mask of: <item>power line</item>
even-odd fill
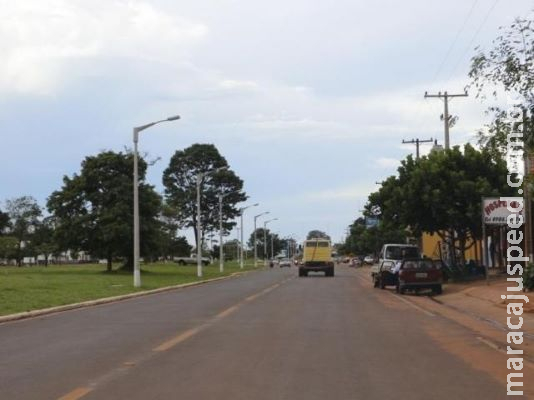
[[[436,80],[436,79],[453,49],[461,34],[465,28],[467,24],[467,23],[471,16],[479,0],[475,0],[472,5],[461,26],[457,32],[443,59],[438,68],[432,80]]]
[[[499,0],[495,0],[491,7],[489,9],[481,23],[478,27],[471,39],[469,43],[466,47],[463,53],[456,63],[452,71],[447,80],[448,83],[455,74],[458,68],[461,63],[465,58],[466,54],[471,51],[471,47],[483,27],[487,21],[491,13],[497,4]]]

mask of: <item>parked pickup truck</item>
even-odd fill
[[[196,265],[197,263],[197,257],[196,255],[192,255],[189,257],[173,257],[173,261],[177,262],[180,265]],[[203,257],[202,256],[201,261],[203,265],[207,265],[211,264],[212,260],[208,257]]]
[[[417,246],[413,245],[403,244],[384,244],[380,252],[379,257],[378,263],[374,264],[371,268],[371,277],[375,283],[375,276],[379,274],[381,266],[383,262],[388,261],[392,262],[393,264],[406,258],[417,258],[421,257],[420,251]]]

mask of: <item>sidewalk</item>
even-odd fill
[[[445,284],[442,296],[436,296],[434,300],[444,305],[485,321],[506,329],[506,320],[508,316],[506,307],[509,302],[520,302],[522,301],[502,300],[501,295],[511,294],[526,295],[529,299],[529,303],[524,302],[524,314],[522,315],[524,322],[522,329],[524,332],[534,337],[534,292],[508,292],[506,287],[514,283],[505,281],[508,275],[496,275],[490,277],[489,285],[483,280],[469,282]]]

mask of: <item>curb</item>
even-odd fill
[[[171,286],[154,289],[117,296],[103,298],[76,303],[35,310],[0,316],[0,324],[2,323],[26,319],[77,309],[116,302],[149,295],[157,294],[168,291],[177,290],[232,278],[247,274],[255,270],[249,270],[251,271],[235,272],[226,276]]]

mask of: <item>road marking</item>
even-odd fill
[[[157,347],[153,349],[153,351],[160,352],[165,351],[188,339],[196,334],[200,331],[202,326],[195,328],[189,329],[173,338],[163,343]]]
[[[409,305],[413,308],[429,316],[433,317],[436,315],[415,304],[411,302],[400,296],[390,292],[387,293],[389,293],[393,296],[397,298],[405,303]]]
[[[203,330],[209,327],[215,322],[225,318],[237,310],[246,303],[256,299],[270,292],[294,277],[290,277],[263,290],[246,298],[238,303],[223,310],[206,322],[194,328],[189,329],[168,340],[156,347],[152,349],[152,354],[166,351],[185,341],[194,336]],[[144,361],[150,358],[150,355],[137,361],[128,361],[123,363],[121,369],[117,369],[112,372],[98,378],[91,383],[90,386],[76,388],[76,389],[59,398],[58,400],[77,400],[94,390],[94,388],[107,382],[115,376],[117,372],[122,373],[127,369],[132,368]]]
[[[217,319],[221,319],[226,317],[234,312],[239,308],[242,303],[239,303],[235,305],[228,308],[217,314],[215,318]]]
[[[499,346],[491,341],[486,339],[482,337],[477,336],[477,339],[491,348],[498,351],[503,351]]]
[[[92,389],[88,387],[79,387],[63,396],[58,399],[59,400],[76,400],[81,398],[87,394],[92,391]]]

